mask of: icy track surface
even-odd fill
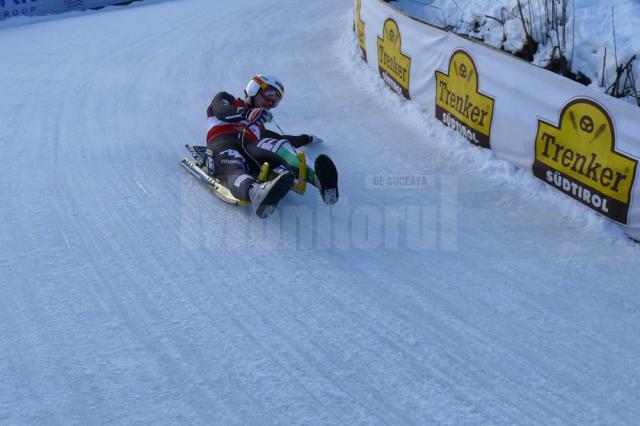
[[[638,249],[615,228],[569,200],[450,134],[427,113],[391,94],[371,71],[358,63],[351,29],[352,1],[247,0],[235,2],[184,0],[76,14],[35,24],[1,27],[0,130],[0,424],[201,424],[633,424],[640,416],[640,302]],[[183,144],[203,141],[205,108],[214,92],[224,89],[239,95],[249,76],[262,70],[281,75],[287,93],[274,117],[290,133],[314,132],[327,142],[306,151],[312,156],[324,151],[335,159],[341,174],[341,202],[332,209],[322,205],[311,189],[304,197],[289,195],[279,215],[263,223],[243,210],[222,204],[179,167]],[[426,177],[409,181],[392,178],[407,175]]]

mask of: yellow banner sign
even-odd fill
[[[476,66],[470,55],[462,50],[456,50],[450,58],[448,72],[435,71],[436,79],[436,117],[446,125],[454,129],[463,135],[472,143],[490,149],[490,137],[493,114],[494,102],[493,98],[484,94],[479,91],[479,74]]]
[[[355,14],[354,29],[356,31],[362,59],[367,63],[367,55],[365,43],[365,23],[361,19],[361,0],[356,0],[355,10]]]
[[[377,37],[377,44],[379,72],[382,78],[394,91],[410,100],[409,89],[411,58],[401,52],[401,35],[397,24],[391,17],[385,21],[383,28],[383,38]]]
[[[566,105],[561,112],[557,126],[539,119],[536,140],[536,154],[533,170],[535,176],[600,213],[620,223],[627,224],[631,192],[636,174],[637,160],[615,151],[615,129],[609,114],[602,106],[589,99],[577,99]]]

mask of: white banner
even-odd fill
[[[640,185],[636,185],[640,152],[640,112],[639,108],[487,46],[464,38],[406,16],[400,11],[379,0],[356,0],[354,26],[363,58],[394,91],[429,108],[438,120],[465,136],[471,143],[493,150],[498,157],[530,171],[542,181],[625,227],[631,238],[640,239]]]
[[[43,15],[60,13],[77,10],[82,10],[121,3],[126,3],[126,0],[0,0],[0,21],[11,17]]]

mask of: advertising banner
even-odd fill
[[[126,0],[0,0],[0,21],[11,17],[44,15],[62,13],[71,11],[88,9],[127,2]]]
[[[363,60],[399,95],[418,102],[441,123],[464,136],[470,143],[492,150],[496,156],[527,170],[543,182],[624,227],[632,238],[640,239],[640,187],[637,183],[638,163],[640,156],[640,108],[609,96],[594,88],[587,87],[478,42],[457,35],[410,17],[381,0],[355,0],[354,26]]]

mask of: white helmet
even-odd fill
[[[269,87],[273,87],[277,92],[282,99],[284,92],[284,86],[279,79],[275,76],[271,74],[260,74],[251,78],[244,90],[246,96],[252,97],[258,94],[261,89],[265,89]]]

